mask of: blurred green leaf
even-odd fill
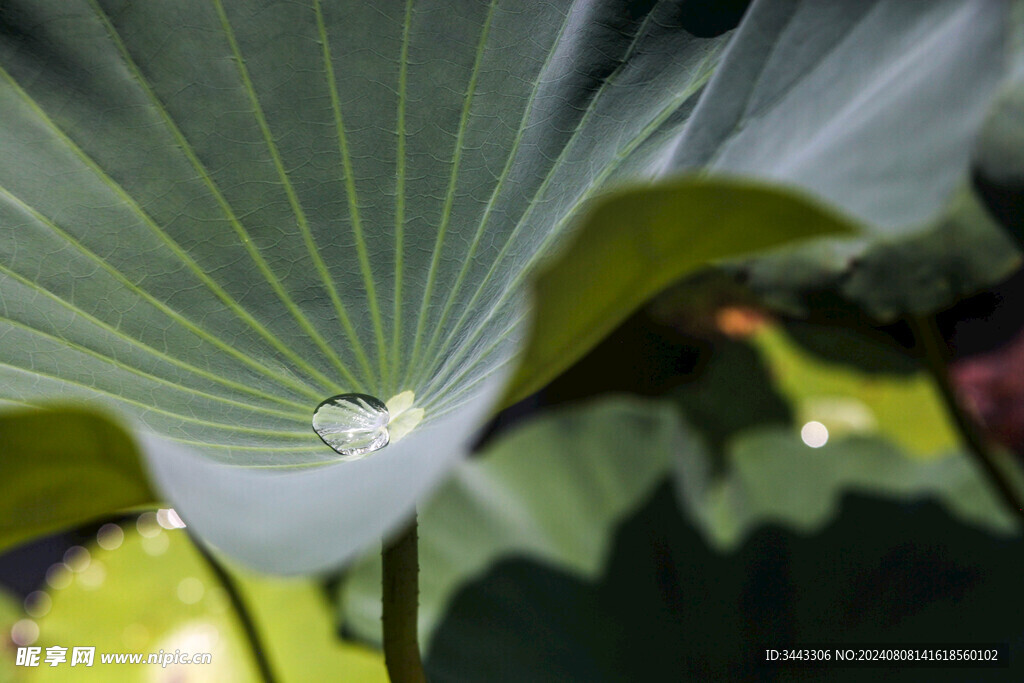
[[[980,132],[975,158],[975,167],[987,177],[995,181],[1019,186],[1024,180],[1024,59],[1022,59],[1018,81],[1005,89],[996,100]]]
[[[141,465],[137,448],[129,434],[105,415],[86,408],[69,406],[27,410],[15,410],[0,413],[0,440],[4,451],[0,463],[0,548],[8,547],[36,536],[85,523],[121,510],[153,504],[157,499],[150,489]]]
[[[947,508],[950,515],[991,531],[1006,534],[1016,533],[1016,521],[990,489],[978,466],[963,453],[926,461],[909,457],[894,445],[880,438],[854,436],[832,439],[818,449],[805,445],[795,430],[772,428],[751,431],[734,440],[724,475],[713,474],[706,456],[699,448],[680,451],[675,458],[677,487],[680,501],[695,526],[700,529],[711,546],[725,550],[737,547],[758,527],[770,523],[805,532],[815,532],[836,516],[841,494],[852,491],[900,500],[934,499]]]
[[[789,341],[795,345],[794,350],[826,362],[828,367],[851,367],[867,378],[873,376],[881,377],[914,375],[922,371],[921,361],[891,335],[876,328],[873,321],[862,316],[858,310],[847,305],[838,310],[830,303],[828,314],[808,320],[794,319],[783,320],[781,324]]]
[[[723,468],[718,468],[699,437],[680,420],[678,409],[670,402],[617,398],[544,414],[501,437],[477,459],[463,465],[420,514],[421,595],[420,622],[423,643],[426,648],[457,591],[503,558],[524,557],[585,579],[598,579],[607,561],[613,529],[650,496],[656,486],[675,471],[679,504],[710,547],[726,550],[734,548],[764,524],[778,524],[803,532],[818,529],[835,517],[842,494],[857,491],[888,498],[939,501],[954,517],[991,532],[1010,534],[1014,525],[968,459],[960,454],[927,462],[911,458],[880,438],[835,439],[819,450],[805,446],[794,428],[752,429],[732,437]],[[380,641],[380,563],[375,553],[349,569],[341,584],[339,608],[343,629],[373,644]]]
[[[153,680],[243,682],[258,680],[249,650],[227,598],[184,532],[145,525],[140,534],[130,523],[125,526],[123,545],[109,551],[90,544],[88,564],[72,574],[68,587],[46,589],[53,601],[49,613],[37,620],[41,631],[37,646],[96,646],[96,664],[91,668],[49,667],[27,670],[25,681],[149,681]],[[332,632],[330,612],[317,586],[309,581],[273,579],[238,574],[240,588],[268,648],[271,662],[282,682],[336,680],[357,683],[387,683],[381,655],[337,640]],[[100,652],[155,652],[160,651],[211,652],[213,664],[202,666],[171,665],[165,669],[155,665],[117,666],[99,664]]]
[[[993,102],[1024,55],[1024,15],[1010,3],[982,3],[959,0],[923,3],[888,0],[825,3],[800,0],[788,2],[755,2],[749,10],[665,166],[676,170],[741,175],[796,186],[861,222],[864,231],[854,240],[821,240],[755,259],[741,267],[751,286],[781,306],[797,311],[813,308],[821,294],[836,295],[856,303],[878,318],[891,319],[907,312],[931,312],[1003,278],[1020,263],[1020,252],[1001,228],[982,210],[969,188],[972,150]]]
[[[21,607],[16,598],[0,587],[0,683],[12,683],[17,680],[16,655],[16,646],[11,639],[10,635],[12,626],[24,616]]]
[[[336,634],[332,605],[326,601],[322,590],[316,583],[307,579],[283,579],[250,575],[243,583],[283,681],[317,681],[340,680],[353,683],[388,683],[383,657],[379,652],[343,641]]]
[[[648,496],[669,470],[669,454],[688,446],[672,405],[630,400],[612,400],[581,409],[552,411],[499,438],[482,457],[465,463],[420,512],[420,625],[424,647],[451,597],[461,584],[484,571],[500,557],[510,554],[525,554],[585,576],[597,576],[608,553],[611,529]],[[343,627],[369,642],[380,643],[380,558],[374,552],[345,572],[340,594]]]
[[[823,236],[856,234],[857,228],[851,221],[793,191],[745,180],[716,178],[683,178],[651,186],[620,191],[598,203],[587,216],[571,244],[537,276],[534,286],[533,326],[518,370],[509,390],[509,404],[537,390],[586,353],[641,304],[679,278],[713,262],[773,248],[794,241]]]
[[[922,370],[912,374],[886,375],[863,371],[853,366],[819,358],[802,350],[779,327],[767,326],[750,339],[761,351],[769,364],[778,389],[792,402],[798,422],[819,421],[835,436],[851,433],[883,436],[912,454],[933,455],[956,448],[959,440],[930,376]],[[872,354],[872,347],[862,345],[855,351],[865,355]],[[811,334],[809,327],[804,326],[804,337]]]
[[[993,106],[980,133],[974,160],[972,179],[975,188],[988,210],[1014,238],[1020,247],[1024,242],[1024,52],[1022,50],[1017,63],[1014,83],[1003,91]],[[1020,21],[1019,30],[1024,34],[1024,21]],[[1018,14],[1024,16],[1024,10],[1017,8]]]
[[[952,196],[944,211],[918,233],[884,244],[874,245],[854,262],[839,290],[848,297],[859,302],[879,317],[890,320],[907,312],[917,314],[937,311],[1006,277],[1021,265],[1021,254],[1006,231],[997,222],[973,189],[965,185]]]
[[[1024,553],[1020,538],[1006,539],[952,517],[932,500],[891,502],[864,492],[844,494],[840,515],[812,535],[768,522],[730,552],[716,551],[680,513],[670,486],[664,485],[616,530],[601,574],[593,580],[525,555],[505,556],[458,590],[436,631],[425,663],[431,681],[503,681],[617,683],[624,681],[870,681],[960,683],[965,680],[1020,680],[1024,668],[1024,632],[1019,619],[1024,600],[1019,589],[1019,560]],[[1009,644],[1009,666],[989,672],[945,667],[920,670],[845,668],[768,670],[762,661],[764,647],[804,647],[812,643],[908,643],[961,641]]]
[[[751,428],[770,425],[789,426],[793,421],[793,409],[774,382],[772,369],[763,351],[742,341],[719,339],[714,342],[708,355],[696,374],[666,396],[683,410],[686,420],[710,450],[717,455],[724,454],[733,436]]]
[[[742,276],[746,284],[769,305],[791,314],[827,313],[834,298],[853,304],[879,321],[891,322],[906,314],[932,313],[1005,278],[1021,265],[1021,254],[1008,233],[996,222],[972,188],[965,181],[936,218],[903,234],[880,240],[856,243],[823,242],[804,249],[783,249],[777,253],[726,267],[730,272]]]

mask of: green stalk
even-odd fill
[[[418,616],[418,549],[417,522],[415,516],[408,527],[398,536],[385,544],[383,549],[382,616],[385,663],[392,683],[426,683],[419,650],[417,622]]]

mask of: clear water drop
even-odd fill
[[[313,415],[312,424],[314,430],[323,441],[345,459],[356,459],[386,446],[390,440],[388,427],[389,419],[389,412],[385,403],[374,397],[364,394],[344,394],[329,398],[318,405]]]

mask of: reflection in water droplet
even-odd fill
[[[389,443],[389,434],[388,430],[389,412],[386,405],[378,399],[364,394],[345,394],[332,397],[322,402],[315,410],[312,421],[312,427],[325,443],[346,459],[356,459],[385,446]]]

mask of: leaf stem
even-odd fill
[[[956,425],[965,445],[985,474],[1008,510],[1020,523],[1024,524],[1024,501],[998,464],[996,455],[972,417],[961,408],[948,374],[948,349],[933,316],[909,316],[908,320],[918,347],[938,389],[948,412]]]
[[[242,627],[255,663],[259,672],[261,680],[265,683],[275,683],[275,677],[272,670],[253,618],[242,597],[237,584],[226,568],[209,550],[200,540],[190,533],[194,546],[222,587],[228,597],[237,618]]]
[[[385,662],[392,683],[426,683],[420,655],[417,630],[418,608],[418,550],[417,521],[415,516],[406,529],[395,538],[385,543],[382,554],[383,565],[382,608],[383,639]]]

